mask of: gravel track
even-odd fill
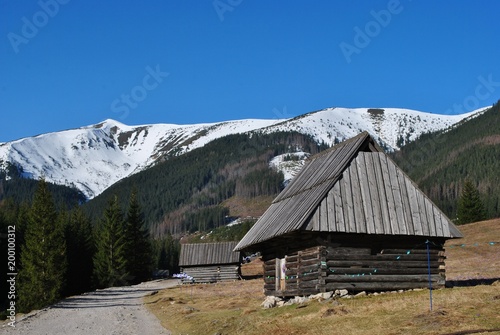
[[[173,287],[178,284],[178,280],[156,280],[132,286],[109,288],[67,298],[54,305],[39,311],[35,311],[16,319],[15,328],[8,326],[6,321],[0,329],[0,334],[47,335],[75,335],[112,334],[171,335],[169,331],[162,327],[158,319],[147,310],[143,303],[143,297],[165,288]]]

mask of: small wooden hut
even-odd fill
[[[237,245],[235,250],[260,251],[263,257],[264,267],[265,294],[279,296],[305,295],[342,289],[353,291],[374,291],[406,289],[428,287],[430,277],[433,287],[443,287],[445,283],[444,252],[443,246],[446,239],[463,237],[461,233],[442,212],[379,147],[368,133],[364,132],[311,158],[291,183],[282,191],[263,215]]]
[[[192,277],[194,282],[217,282],[231,280],[236,280],[240,278],[240,265],[242,260],[239,251],[232,251],[238,242],[223,242],[219,243],[181,244],[179,264],[182,272]]]

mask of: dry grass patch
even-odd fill
[[[235,216],[245,217],[249,216],[254,217],[258,217],[262,215],[272,202],[275,198],[272,196],[258,196],[254,198],[246,198],[237,196],[233,196],[222,203],[222,206],[230,208],[230,215]]]
[[[261,280],[252,280],[219,284],[185,286],[165,290],[154,296],[146,297],[146,304],[161,321],[164,326],[175,334],[264,334],[268,333],[329,335],[334,334],[451,334],[459,332],[463,334],[475,334],[480,330],[498,330],[487,334],[500,334],[500,302],[498,298],[500,287],[498,282],[493,285],[438,290],[433,293],[434,307],[432,312],[429,311],[429,290],[387,294],[351,299],[342,299],[321,302],[313,301],[303,305],[295,305],[265,310],[259,306],[264,299]]]
[[[460,231],[464,234],[464,238],[455,240],[448,240],[445,245],[447,258],[446,263],[447,280],[461,280],[483,278],[500,278],[500,219],[493,220],[483,221],[459,226]],[[499,242],[491,246],[489,242]]]

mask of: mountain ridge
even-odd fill
[[[5,170],[8,163],[16,166],[24,177],[34,179],[42,177],[53,183],[75,187],[84,193],[88,199],[93,198],[121,179],[146,169],[172,156],[180,155],[205,145],[213,140],[227,135],[256,132],[265,134],[283,131],[294,131],[312,136],[319,143],[324,143],[330,146],[356,135],[362,131],[367,131],[388,151],[398,150],[404,144],[415,139],[425,132],[445,129],[479,114],[488,107],[460,115],[442,115],[397,108],[347,108],[335,107],[308,113],[288,119],[249,119],[182,125],[161,123],[130,126],[109,118],[96,124],[67,130],[42,134],[9,142],[0,143],[0,168]]]

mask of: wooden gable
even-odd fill
[[[359,152],[318,206],[304,228],[311,231],[353,233],[393,235],[405,235],[453,238],[463,236],[442,212],[395,164],[391,159],[381,152]]]

